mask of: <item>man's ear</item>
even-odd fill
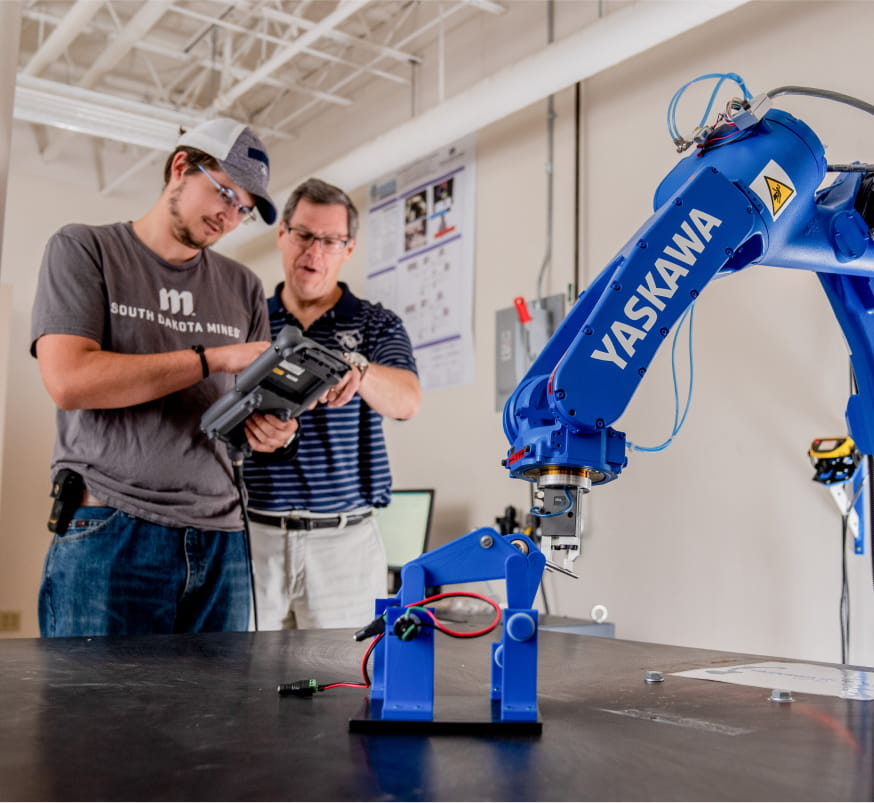
[[[180,180],[188,168],[189,166],[187,155],[184,151],[178,151],[173,157],[171,164],[171,180],[175,179],[176,181]]]

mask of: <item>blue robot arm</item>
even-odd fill
[[[874,409],[874,256],[869,226],[874,220],[874,166],[848,167],[826,188],[818,190],[827,172],[823,146],[807,125],[781,110],[765,108],[778,89],[749,103],[727,131],[714,130],[699,152],[680,161],[655,191],[653,215],[582,294],[504,406],[504,427],[510,446],[504,463],[511,476],[537,484],[542,519],[540,548],[522,537],[505,537],[488,528],[475,531],[405,565],[398,597],[376,601],[377,621],[384,635],[375,649],[371,715],[379,722],[430,721],[433,717],[433,633],[410,639],[406,624],[394,631],[398,620],[421,601],[427,586],[505,577],[508,597],[502,641],[493,645],[491,699],[501,723],[531,723],[537,719],[536,693],[537,613],[532,603],[547,558],[555,549],[575,558],[582,530],[578,499],[594,485],[616,479],[627,463],[625,435],[611,426],[623,413],[668,332],[713,278],[759,264],[816,271],[849,344],[858,390],[846,407],[849,431],[862,453],[874,453],[874,427],[867,412]]]
[[[708,148],[681,160],[656,189],[653,215],[583,293],[505,405],[503,423],[510,446],[504,463],[511,476],[536,483],[542,497],[542,549],[565,550],[566,561],[576,556],[582,531],[578,499],[594,485],[615,479],[627,463],[624,434],[610,427],[625,409],[668,332],[712,279],[758,263],[816,271],[848,341],[859,392],[850,399],[846,414],[850,432],[864,453],[874,451],[874,428],[866,411],[874,409],[874,287],[874,251],[865,216],[870,178],[863,172],[844,172],[827,188],[817,191],[827,171],[823,146],[807,125],[783,111],[771,108],[758,119],[746,120],[746,129],[726,144]]]

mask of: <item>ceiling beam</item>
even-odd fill
[[[496,73],[470,88],[328,164],[306,172],[350,191],[374,181],[389,172],[400,168],[438,148],[457,140],[576,83],[591,77],[740,7],[752,0],[668,0],[659,3],[637,2],[611,13],[583,29]],[[250,226],[231,233],[222,241],[230,248],[264,234],[265,226]],[[273,191],[274,197],[287,197],[299,182],[295,181],[288,187]]]
[[[322,37],[325,33],[349,18],[368,2],[368,0],[340,0],[333,12],[325,17],[314,27],[300,36],[291,44],[278,50],[262,65],[252,72],[249,76],[218,96],[214,105],[219,112],[227,111],[238,98],[264,79],[272,74],[304,49]]]
[[[440,26],[457,11],[464,8],[463,3],[458,3],[446,10],[441,9],[437,15],[421,27],[405,36],[398,45],[402,47],[413,41],[434,26]],[[373,71],[372,67],[381,60],[382,56],[377,55],[367,64],[361,66],[358,70],[349,73],[328,89],[332,92],[336,92],[349,84],[365,71]],[[282,128],[305,114],[315,105],[317,101],[311,101],[298,108],[276,123],[277,127]],[[404,14],[410,13],[413,7],[409,5]],[[407,79],[404,83],[411,83]],[[399,24],[402,18],[398,19]]]
[[[110,44],[101,53],[80,80],[77,88],[89,89],[96,85],[104,75],[110,72],[133,47],[135,42],[142,38],[155,25],[174,0],[151,0],[142,6],[116,37],[109,40]],[[53,137],[43,154],[44,159],[51,160],[57,156],[62,146],[65,136],[62,131]],[[54,127],[84,133],[84,130],[68,125]],[[130,122],[126,120],[119,129],[110,125],[109,130],[123,130]],[[88,125],[83,119],[78,125]]]
[[[420,59],[413,54],[386,45],[382,45],[366,38],[360,38],[336,29],[332,29],[324,32],[323,36],[348,46],[352,45],[372,50],[387,58],[403,63],[407,63],[413,61],[418,63]],[[291,26],[295,25],[308,30],[314,28],[318,23],[267,7],[263,7],[259,12],[266,18]]]
[[[428,110],[411,121],[344,156],[319,172],[328,181],[349,188],[356,188],[380,176],[380,165],[391,170],[386,158],[390,156],[392,165],[399,167],[439,147],[480,129],[516,111],[682,34],[744,4],[750,0],[698,0],[694,3],[674,0],[674,2],[636,3],[608,15],[576,34],[547,46],[537,54],[495,74],[473,87]]]
[[[21,72],[27,75],[38,76],[46,67],[55,62],[61,57],[69,45],[86,27],[97,11],[101,8],[101,4],[88,0],[78,0],[75,4],[61,20],[45,41],[33,55]]]
[[[80,81],[79,87],[92,88],[104,74],[112,70],[140,39],[144,37],[158,21],[172,4],[173,0],[151,0],[143,4],[139,10],[130,20],[121,32],[108,40],[109,44],[101,53]]]

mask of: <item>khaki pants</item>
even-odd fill
[[[363,627],[374,618],[374,601],[387,595],[387,570],[385,549],[373,516],[348,527],[288,531],[254,522],[250,522],[250,532],[259,628],[263,630]]]

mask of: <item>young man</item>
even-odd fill
[[[268,303],[273,334],[287,324],[298,326],[308,338],[343,354],[353,368],[328,395],[327,402],[301,415],[299,449],[292,461],[249,460],[245,467],[259,618],[263,629],[361,626],[372,620],[374,599],[386,595],[387,568],[384,549],[373,515],[373,508],[390,503],[391,479],[381,418],[410,419],[418,410],[421,394],[409,338],[398,316],[378,305],[356,298],[339,279],[340,269],[354,251],[358,219],[357,209],[343,190],[312,178],[295,189],[286,204],[277,236],[285,277]]]
[[[261,141],[244,125],[222,117],[183,134],[165,166],[163,191],[153,207],[137,221],[98,226],[67,225],[51,237],[45,251],[33,310],[31,351],[37,358],[44,385],[57,405],[57,436],[52,463],[54,490],[69,500],[47,555],[39,598],[40,629],[43,636],[118,635],[248,629],[249,575],[240,501],[225,448],[199,431],[200,417],[210,404],[233,386],[233,377],[269,346],[269,329],[261,281],[248,269],[208,248],[257,210],[268,224],[277,217],[268,193],[269,161]],[[258,452],[272,452],[292,439],[297,424],[255,414],[245,423],[248,442]]]

